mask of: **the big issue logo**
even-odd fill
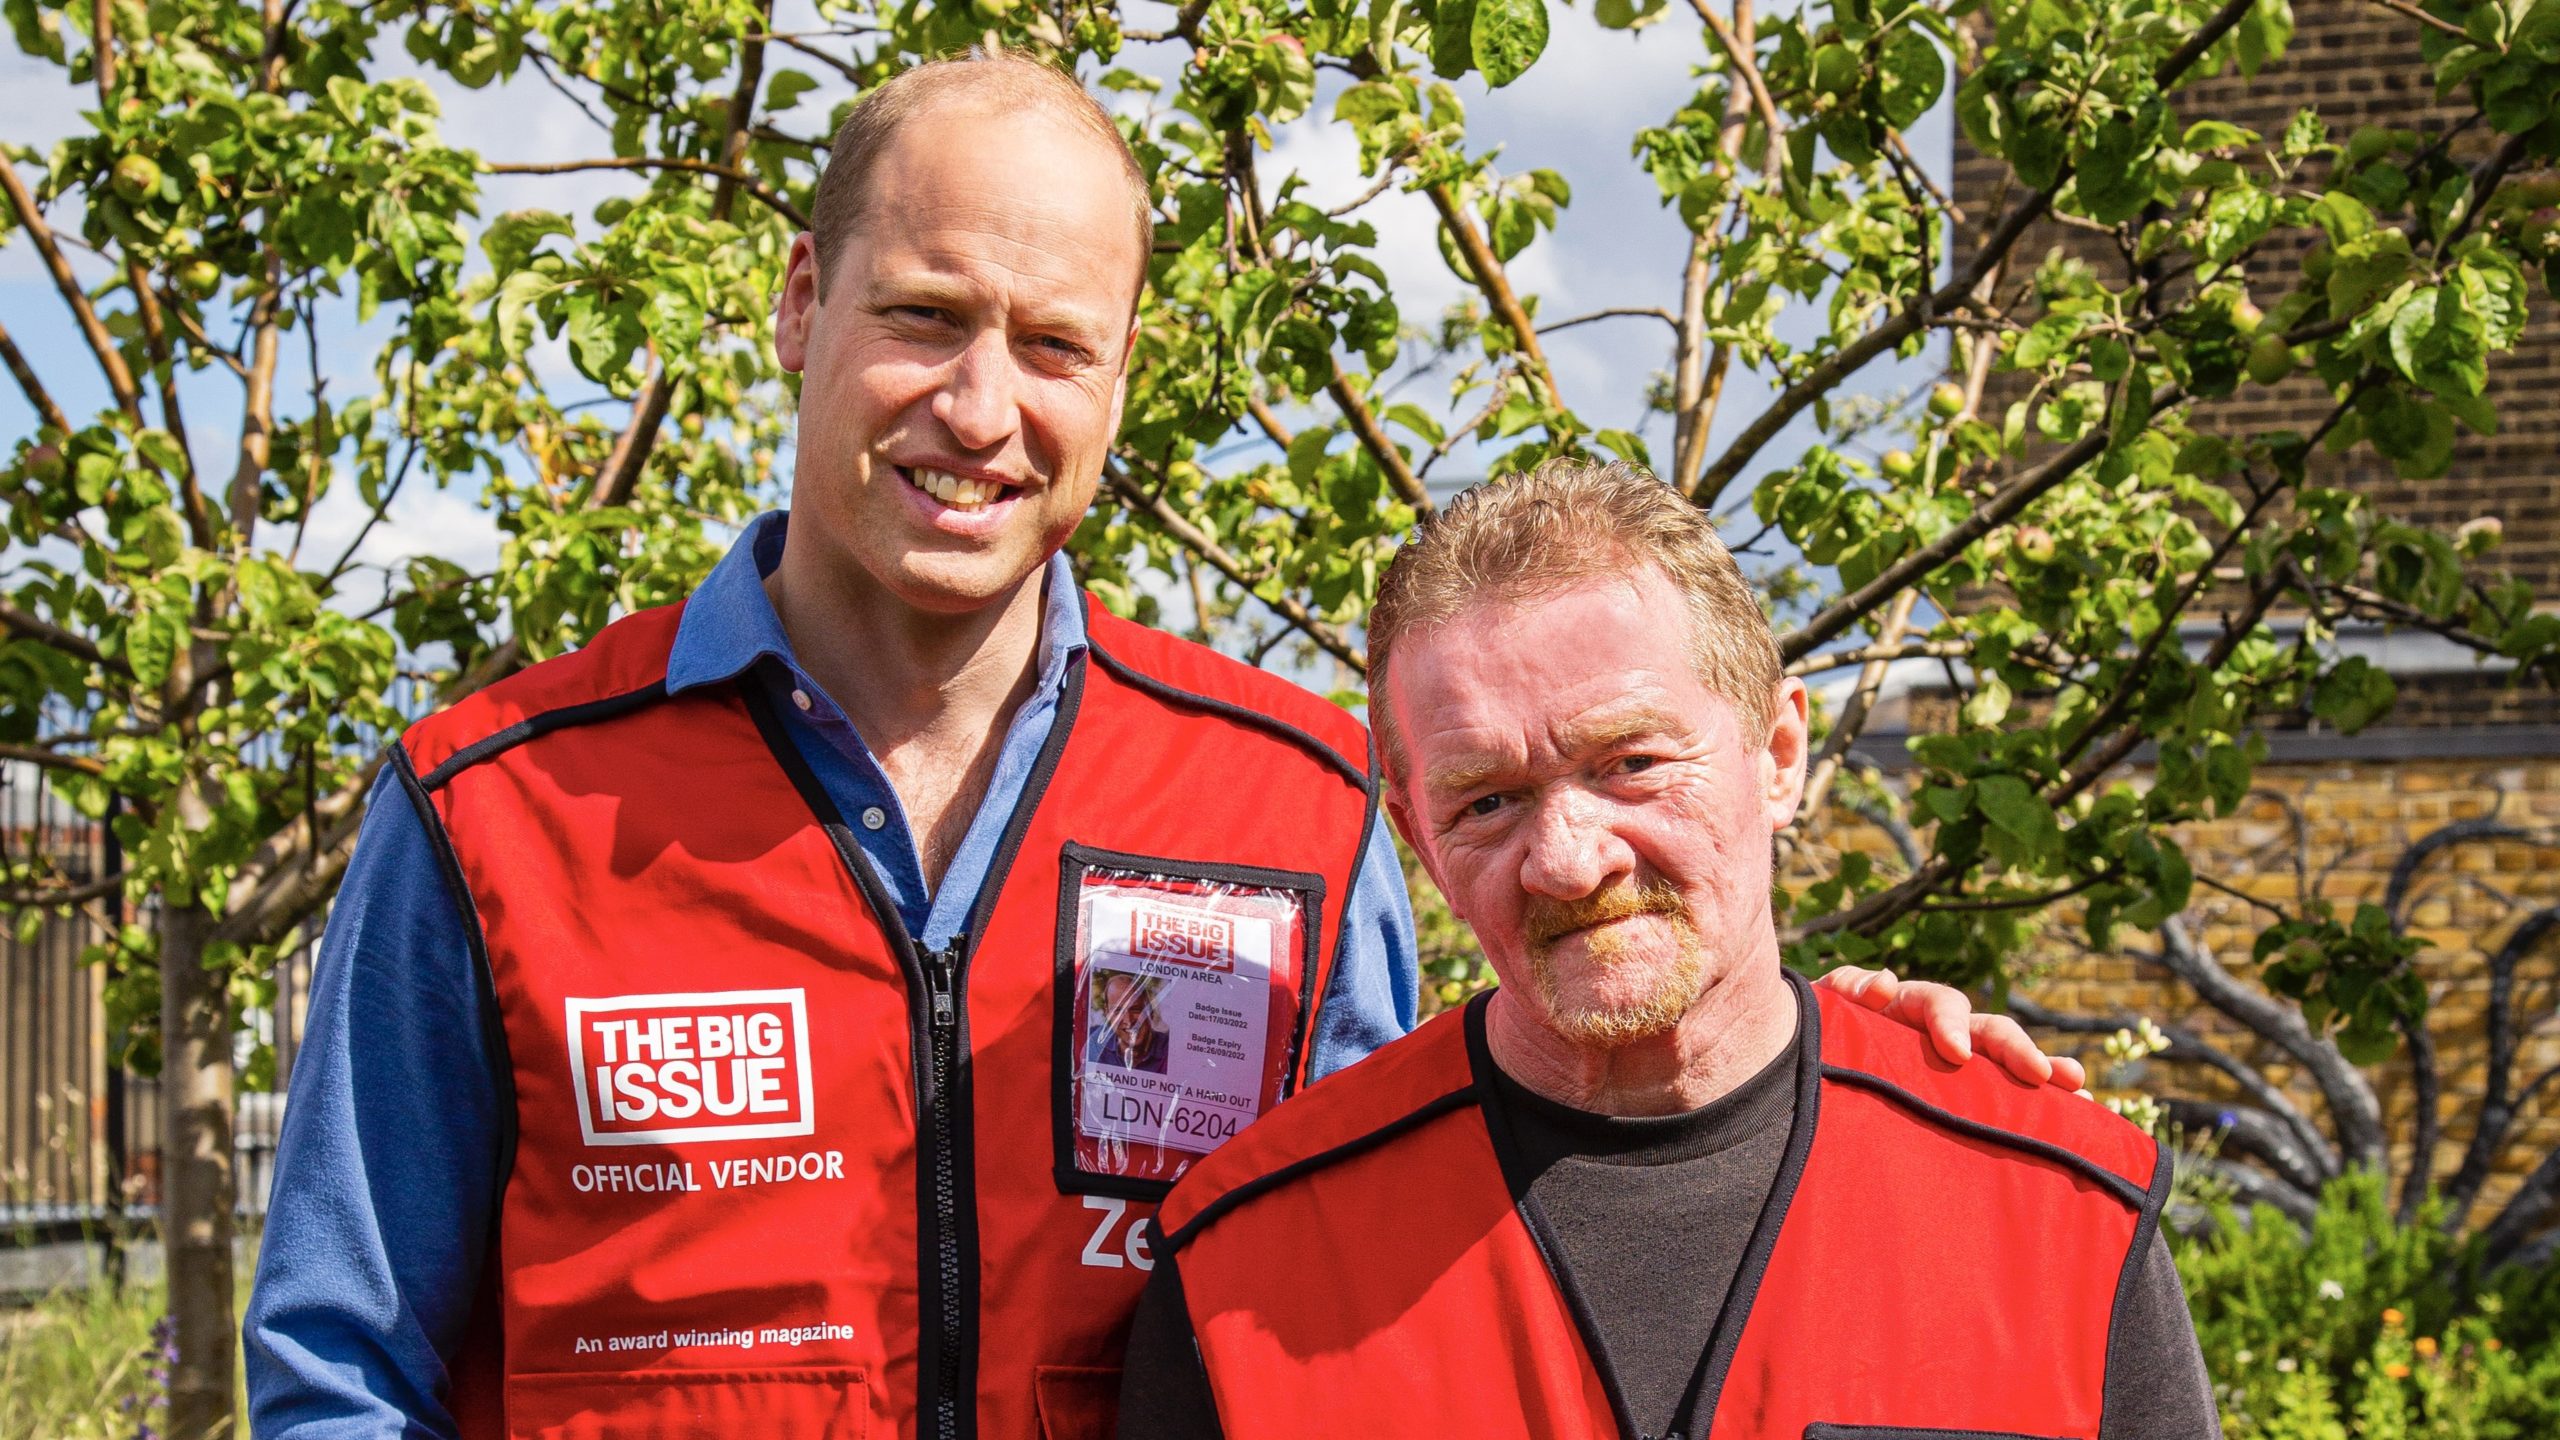
[[[647,1146],[804,1137],[815,1133],[814,1077],[810,1061],[805,990],[791,989],[566,999],[567,1048],[583,1138],[587,1146]],[[841,1151],[813,1151],[713,1160],[707,1166],[713,1187],[843,1178]],[[663,1193],[706,1189],[692,1161],[576,1165],[571,1180],[580,1191]]]

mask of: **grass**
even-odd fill
[[[163,1372],[160,1340],[155,1331],[164,1307],[158,1287],[128,1286],[119,1292],[102,1281],[49,1294],[28,1310],[0,1316],[0,1435],[38,1440],[129,1440],[157,1434]]]
[[[165,1404],[165,1290],[158,1284],[129,1284],[118,1290],[102,1278],[53,1292],[25,1309],[0,1309],[0,1440],[161,1440]],[[235,1316],[246,1307],[254,1251],[239,1263]],[[234,1389],[241,1406],[229,1434],[247,1436],[245,1384]]]

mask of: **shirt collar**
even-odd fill
[[[765,658],[775,659],[805,678],[763,584],[782,555],[789,512],[772,510],[753,519],[687,603],[669,657],[666,686],[671,693],[731,680]],[[1088,644],[1082,596],[1063,553],[1047,561],[1039,656],[1039,688],[1044,692],[1056,689],[1072,656]]]

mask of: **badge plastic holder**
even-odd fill
[[[1070,844],[1063,851],[1057,957],[1054,1108],[1055,1166],[1060,1193],[1159,1199],[1189,1165],[1224,1142],[1287,1094],[1308,1019],[1307,978],[1316,967],[1324,882],[1319,875],[1116,853]]]

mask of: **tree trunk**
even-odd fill
[[[234,1385],[236,1334],[234,1311],[233,1041],[228,991],[221,974],[204,966],[205,948],[214,917],[199,903],[167,903],[161,913],[163,1165],[160,1213],[176,1359],[170,1370],[166,1434],[173,1440],[200,1440],[229,1435],[235,1412]],[[191,788],[181,790],[181,807],[203,804]]]

